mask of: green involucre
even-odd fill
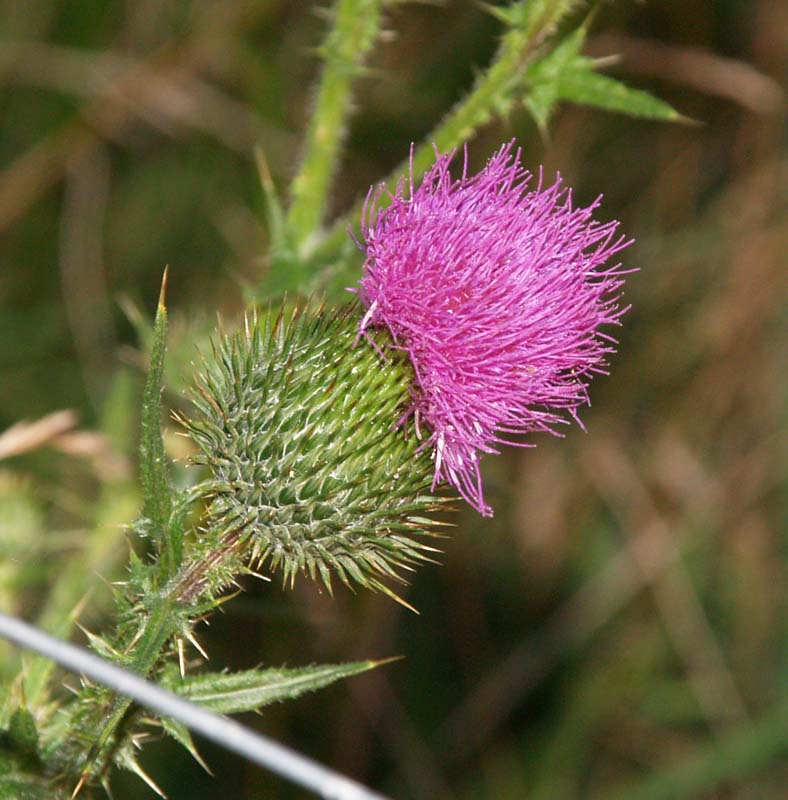
[[[243,331],[222,338],[215,344],[213,358],[206,358],[193,397],[197,413],[184,424],[203,453],[195,460],[208,466],[211,474],[203,488],[209,500],[208,534],[226,537],[237,530],[252,560],[283,572],[283,581],[292,583],[300,571],[330,588],[332,573],[349,586],[350,581],[391,594],[380,578],[402,579],[398,572],[426,559],[435,551],[421,539],[441,524],[426,517],[447,502],[430,491],[434,462],[415,434],[395,426],[409,403],[413,372],[405,354],[388,348],[387,333],[373,333],[379,352],[364,337],[356,341],[359,310],[353,305],[338,311],[307,309],[248,322]]]

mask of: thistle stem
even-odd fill
[[[446,153],[471,140],[478,129],[494,118],[506,118],[513,105],[511,97],[514,93],[527,94],[527,87],[521,86],[522,74],[544,40],[574,5],[566,0],[554,0],[543,5],[541,11],[530,12],[524,2],[516,3],[504,17],[507,25],[492,63],[480,74],[471,90],[424,139],[424,144],[416,148],[409,160],[399,165],[382,183],[392,187],[410,171],[414,180],[420,178],[434,160],[436,147],[439,152]],[[335,256],[347,242],[347,229],[361,216],[362,200],[331,225],[320,242],[315,242],[314,251],[307,254],[320,264]],[[331,278],[339,286],[345,286],[349,279],[347,275],[339,274]]]
[[[351,107],[351,90],[353,81],[362,71],[363,61],[376,40],[381,23],[383,0],[338,0],[333,13],[332,27],[321,49],[325,60],[315,99],[315,106],[306,135],[306,145],[302,164],[291,185],[292,203],[288,213],[287,222],[300,250],[319,227],[323,216],[327,196],[347,127],[347,120]]]
[[[157,599],[151,607],[149,613],[133,643],[133,658],[129,666],[132,671],[144,677],[151,675],[155,668],[167,643],[180,628],[181,617],[178,610],[193,603],[207,587],[207,574],[228,557],[236,554],[243,542],[243,529],[238,528],[228,532],[222,538],[218,547],[183,567],[165,594]],[[116,738],[115,734],[125,719],[132,702],[130,697],[113,696],[109,710],[103,705],[101,729],[87,757],[82,774],[83,778],[90,772],[103,772],[113,750],[111,744]]]
[[[134,673],[144,676],[150,674],[160,657],[163,648],[177,628],[177,617],[174,613],[176,603],[169,597],[163,597],[152,609],[144,624],[144,628],[135,641],[133,661],[130,666]],[[95,765],[100,762],[99,772],[103,772],[109,756],[113,749],[111,745],[114,735],[126,716],[132,701],[129,696],[121,696],[113,695],[111,702],[111,708],[101,724],[101,729],[86,759],[82,774],[83,778],[93,770]],[[102,711],[102,716],[108,712]]]
[[[157,714],[178,720],[195,732],[328,800],[385,800],[382,796],[298,753],[258,734],[252,732],[235,722],[198,706],[132,673],[106,661],[83,649],[57,639],[17,619],[0,613],[0,637],[26,649],[39,653],[70,670],[111,688],[125,696],[126,708],[133,700]]]

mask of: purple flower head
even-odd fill
[[[577,407],[588,403],[587,385],[594,373],[605,373],[607,355],[614,351],[615,340],[599,330],[602,325],[617,324],[626,309],[619,305],[623,271],[620,264],[606,265],[610,258],[631,243],[617,233],[618,222],[599,223],[592,218],[600,199],[587,208],[577,208],[559,176],[551,187],[543,187],[541,174],[534,188],[513,142],[501,147],[479,174],[467,175],[467,152],[461,179],[454,180],[448,170],[455,153],[440,156],[415,190],[411,171],[408,198],[401,182],[386,208],[378,205],[385,186],[370,191],[361,222],[366,260],[357,295],[367,310],[359,329],[362,335],[368,326],[387,326],[397,346],[408,351],[416,377],[411,406],[399,423],[414,415],[417,436],[426,422],[426,446],[434,447],[435,482],[448,481],[483,515],[493,515],[484,499],[479,463],[482,453],[496,453],[499,443],[524,444],[510,437],[541,430],[556,434],[555,426],[577,416]]]

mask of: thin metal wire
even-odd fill
[[[261,735],[248,730],[236,722],[190,702],[150,682],[79,647],[57,639],[13,617],[0,613],[0,636],[21,647],[39,653],[67,669],[85,676],[131,698],[142,706],[161,715],[177,719],[194,732],[303,787],[328,800],[386,800],[386,798],[300,754]]]

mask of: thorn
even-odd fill
[[[166,308],[166,301],[165,303],[168,277],[168,270],[170,266],[166,265],[163,273],[159,301],[158,303],[161,308]]]
[[[212,777],[214,777],[214,774],[210,768],[192,742],[192,747],[188,750],[197,763],[204,769],[206,773]]]
[[[139,777],[157,794],[164,800],[166,800],[167,795],[141,767],[133,758],[129,758],[124,765],[131,771]]]
[[[258,145],[254,150],[255,161],[257,166],[261,184],[266,187],[274,186],[267,160],[264,153],[263,149]]]
[[[214,601],[215,605],[215,608],[221,608],[225,604],[241,594],[244,590],[240,586],[237,590],[221,597]],[[256,573],[249,571],[249,574],[254,575],[270,582],[272,580],[263,576],[257,576]],[[205,624],[211,624],[207,620]]]
[[[71,795],[71,800],[74,800],[80,792],[83,787],[88,776],[87,773],[83,772]]]
[[[182,678],[185,676],[185,662],[184,645],[184,641],[180,636],[177,640],[178,657],[180,673]]]
[[[86,605],[89,598],[92,593],[92,590],[90,590],[84,594],[74,607],[71,612],[72,619],[75,620],[80,616]]]
[[[378,581],[374,581],[373,588],[377,589],[402,606],[407,609],[418,615],[421,613],[413,606],[386,585]],[[400,579],[402,583],[406,583],[404,580]]]
[[[403,655],[396,655],[381,659],[371,660],[372,668],[376,668],[387,665],[393,663],[406,660],[407,656]]]
[[[140,625],[140,627],[125,650],[123,655],[128,655],[134,648],[139,640],[142,636],[144,632],[144,627]]]
[[[392,591],[389,596],[396,602],[417,615],[420,615],[420,612],[413,606],[401,597]]]
[[[110,800],[114,800],[114,797],[112,793],[108,774],[101,778],[101,784],[109,799]]]
[[[209,656],[202,646],[200,645],[198,641],[191,632],[186,632],[184,635],[185,637],[206,660],[209,660]]]

